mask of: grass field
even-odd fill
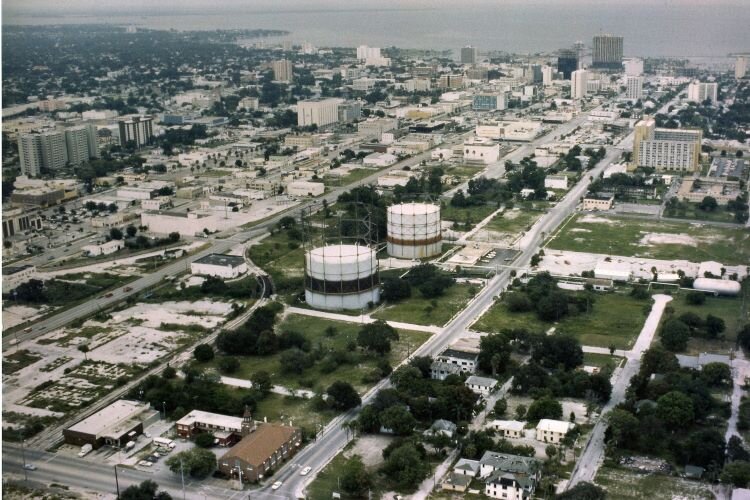
[[[674,299],[668,304],[668,311],[674,311],[674,316],[678,316],[686,312],[692,312],[704,318],[709,314],[720,317],[724,320],[726,327],[723,338],[714,340],[694,337],[690,339],[687,350],[688,354],[697,354],[701,352],[722,353],[727,354],[734,348],[738,330],[747,323],[750,312],[750,286],[746,285],[743,290],[744,294],[741,298],[707,296],[704,305],[691,305],[687,304],[684,293],[673,294]]]
[[[355,183],[377,172],[372,169],[360,168],[358,169],[352,169],[349,173],[342,177],[337,177],[329,176],[325,177],[324,182],[326,186],[334,187],[343,186]]]
[[[445,204],[441,209],[441,216],[442,220],[456,222],[462,224],[468,224],[472,227],[493,213],[498,208],[495,204],[466,207],[454,207],[449,204]]]
[[[540,321],[533,312],[523,313],[510,313],[502,302],[495,303],[473,326],[474,329],[486,332],[497,332],[506,329],[524,328],[533,332],[544,332],[555,326],[555,333],[566,333],[574,335],[584,345],[606,347],[613,345],[619,349],[629,349],[640,332],[652,302],[636,300],[627,295],[616,293],[596,294],[596,301],[590,313],[575,314],[564,318],[559,323],[549,323]]]
[[[668,476],[652,474],[639,474],[631,470],[608,467],[601,467],[595,479],[595,483],[607,489],[607,500],[643,499],[647,498],[658,499],[679,498],[684,500],[703,499],[712,499],[716,497],[711,493],[708,485],[704,483]]]
[[[495,216],[484,228],[489,231],[506,234],[511,236],[515,236],[528,230],[545,212],[526,210],[522,208],[515,208],[511,210],[507,210],[502,213]]]
[[[412,288],[412,297],[392,305],[387,304],[371,316],[381,319],[423,325],[429,325],[442,326],[456,314],[478,291],[478,287],[471,285],[456,284],[445,290],[444,295],[434,300],[423,298],[418,290]]]
[[[685,201],[681,201],[673,210],[666,209],[664,213],[665,217],[696,220],[714,221],[723,222],[735,222],[734,214],[726,210],[726,207],[721,206],[712,211],[705,211],[700,209],[698,203],[689,202]]]
[[[608,368],[612,370],[620,364],[624,358],[617,356],[611,356],[607,354],[589,353],[584,353],[584,365],[597,367],[601,369]]]
[[[282,421],[287,422],[291,420],[293,425],[303,427],[309,430],[314,430],[318,428],[318,425],[325,425],[336,415],[335,411],[314,409],[310,400],[271,393],[258,403],[254,413],[254,417],[259,420],[267,418],[269,422],[278,422]]]
[[[322,391],[335,381],[340,380],[349,381],[361,394],[374,384],[362,381],[363,376],[375,369],[377,360],[375,357],[363,357],[358,364],[342,364],[330,373],[324,373],[319,362],[299,374],[282,372],[281,353],[268,356],[239,356],[240,368],[232,377],[248,379],[256,372],[265,371],[271,374],[273,383],[292,389],[309,389]],[[309,316],[289,314],[277,328],[277,332],[290,330],[302,333],[312,346],[322,345],[326,350],[346,350],[348,343],[356,341],[361,325],[357,323],[340,322]],[[399,330],[400,339],[392,344],[392,348],[388,358],[392,366],[395,366],[429,338],[430,333]],[[329,338],[325,332],[328,327],[335,328],[335,334]],[[216,359],[203,366],[216,366]]]
[[[280,231],[264,239],[259,243],[252,246],[248,249],[248,255],[254,263],[268,272],[274,272],[290,276],[302,276],[304,272],[304,252],[300,242],[291,240],[285,231]]]
[[[553,237],[549,243],[549,247],[554,249],[672,260],[683,259],[695,262],[714,260],[730,265],[747,264],[750,260],[750,231],[743,228],[726,228],[686,222],[666,221],[599,215],[576,215],[573,219],[566,223],[563,229]]]

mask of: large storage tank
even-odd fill
[[[408,259],[415,259],[431,257],[440,254],[442,241],[440,210],[440,205],[421,203],[405,203],[390,206],[387,211],[387,252],[394,257]]]
[[[339,244],[314,248],[305,254],[305,296],[307,303],[313,307],[328,310],[338,310],[345,309],[360,310],[366,308],[370,302],[377,303],[380,297],[379,279],[376,252],[368,246],[356,244]]]
[[[693,287],[696,290],[712,293],[715,295],[722,295],[735,296],[739,294],[741,289],[741,284],[735,281],[710,278],[698,278],[694,280]]]

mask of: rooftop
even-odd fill
[[[243,419],[239,417],[234,417],[198,410],[193,410],[175,423],[178,425],[186,426],[203,425],[224,429],[235,430],[241,430]]]
[[[193,262],[195,263],[218,266],[238,267],[246,262],[245,261],[244,257],[224,254],[209,254]]]
[[[92,434],[98,437],[110,434],[116,434],[124,425],[149,408],[148,404],[134,401],[124,400],[118,400],[88,417],[73,425],[67,430],[88,434]]]
[[[456,349],[448,348],[443,351],[440,355],[442,357],[449,357],[468,360],[477,360],[478,354],[474,352],[470,352],[462,351]]]
[[[480,460],[480,464],[484,465],[488,465],[499,471],[515,473],[531,474],[536,471],[539,465],[538,461],[533,458],[516,455],[494,452],[490,451],[486,451]]]
[[[492,378],[478,376],[472,375],[466,379],[465,383],[471,385],[477,385],[485,387],[493,387],[497,385],[497,380]]]
[[[270,457],[276,451],[292,438],[297,430],[296,428],[279,424],[274,424],[264,423],[259,425],[256,431],[246,436],[238,443],[225,453],[220,460],[225,461],[232,458],[237,458],[257,467]]]
[[[545,419],[541,419],[535,429],[565,434],[571,429],[572,425],[570,422],[557,420]]]

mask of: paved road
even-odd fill
[[[296,470],[291,464],[287,464],[279,470],[276,477],[283,482],[282,487],[273,492],[267,487],[256,491],[251,494],[253,499],[265,499],[296,498],[301,496],[306,485],[347,444],[347,434],[340,424],[356,417],[359,410],[355,409],[341,416],[332,422],[318,441],[303,449],[295,458],[294,462],[314,468],[307,478],[295,474]],[[509,269],[505,269],[491,279],[485,288],[481,290],[469,304],[445,326],[442,333],[434,335],[411,356],[435,356],[447,346],[465,335],[468,327],[478,319],[494,302],[495,296],[506,288],[511,278]],[[545,234],[549,234],[558,226],[575,210],[580,198],[586,191],[592,177],[596,178],[607,164],[606,160],[601,162],[584,176],[555,207],[542,217],[538,223],[526,234],[526,243],[511,266],[517,268],[528,267],[531,258],[541,243]],[[379,383],[362,398],[362,406],[367,405],[378,391],[389,386],[389,380],[384,380]],[[621,152],[612,147],[608,155],[618,156]]]
[[[640,370],[640,360],[643,352],[649,348],[657,330],[661,317],[668,302],[673,299],[669,295],[653,295],[654,303],[650,312],[632,350],[626,352],[627,361],[624,367],[616,370],[613,376],[612,392],[609,402],[605,405],[584,449],[583,453],[576,464],[567,487],[570,488],[582,481],[592,482],[604,457],[604,439],[607,426],[607,413],[624,400],[626,391],[631,378]]]

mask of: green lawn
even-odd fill
[[[543,211],[536,211],[526,210],[522,208],[515,208],[511,210],[506,210],[502,213],[495,216],[484,228],[488,230],[513,236],[517,235],[528,230],[544,213]]]
[[[271,393],[260,401],[257,405],[255,410],[254,417],[258,420],[262,420],[266,417],[269,422],[278,422],[282,421],[287,422],[291,420],[293,425],[302,427],[310,431],[314,431],[320,425],[324,426],[337,414],[331,410],[320,410],[313,408],[311,401],[306,399],[279,395],[280,394]]]
[[[418,290],[412,287],[412,297],[392,305],[386,304],[371,316],[381,319],[423,325],[429,325],[442,326],[464,307],[469,300],[480,290],[475,285],[455,284],[446,290],[444,295],[436,299],[425,299]]]
[[[362,168],[352,169],[349,173],[342,177],[326,176],[324,182],[326,186],[337,187],[355,183],[377,172],[375,171],[377,170]]]
[[[240,369],[232,377],[248,379],[256,372],[263,371],[270,373],[274,384],[294,389],[309,389],[322,391],[335,381],[340,380],[348,381],[362,394],[374,384],[362,380],[362,376],[375,370],[377,358],[363,355],[357,364],[341,364],[331,373],[324,373],[321,369],[320,362],[305,370],[302,374],[284,373],[281,366],[281,352],[268,356],[243,356],[238,358],[241,364]],[[357,323],[340,322],[309,316],[289,314],[277,328],[277,332],[292,330],[302,333],[313,346],[321,345],[328,350],[346,350],[348,343],[356,341],[361,325]],[[393,343],[389,358],[390,364],[394,367],[429,338],[430,333],[399,330],[400,340]],[[325,332],[328,327],[335,327],[335,335],[329,338]],[[216,366],[217,358],[204,366]]]
[[[465,207],[455,207],[445,203],[441,210],[441,219],[444,220],[465,224],[467,223],[473,226],[480,222],[499,208],[494,204]]]
[[[707,296],[704,305],[688,305],[685,299],[686,294],[681,292],[673,295],[674,299],[668,304],[668,311],[674,311],[674,315],[678,316],[686,312],[692,312],[704,318],[709,314],[720,317],[725,321],[726,329],[722,338],[713,340],[693,337],[689,342],[687,352],[691,354],[697,354],[701,352],[723,353],[727,354],[734,348],[737,332],[748,320],[750,313],[750,287],[745,286],[743,290],[745,296],[739,297],[719,297]]]
[[[601,467],[595,479],[595,483],[607,489],[607,500],[646,499],[667,499],[672,498],[691,499],[715,499],[707,484],[675,477],[653,474],[640,474],[632,470],[609,467]]]
[[[525,313],[510,313],[502,302],[495,303],[473,326],[474,329],[487,332],[498,332],[505,329],[525,328],[530,331],[544,332],[555,326],[555,333],[568,333],[574,335],[584,345],[607,347],[613,345],[619,349],[629,349],[640,332],[652,302],[636,300],[628,295],[616,293],[607,294],[597,294],[595,303],[590,313],[575,314],[564,318],[559,323],[548,323],[540,321],[533,312]]]
[[[750,232],[743,228],[714,227],[704,224],[684,222],[651,220],[643,218],[631,218],[603,215],[577,215],[563,226],[565,227],[550,240],[549,247],[554,249],[651,258],[670,260],[681,259],[697,262],[715,260],[730,265],[745,264],[750,262]]]
[[[623,358],[618,356],[611,356],[607,354],[589,353],[584,353],[584,365],[597,367],[601,369],[608,368],[613,370],[622,362]]]
[[[275,272],[283,274],[287,276],[302,276],[304,272],[304,251],[300,242],[292,240],[287,236],[287,232],[280,231],[264,239],[259,243],[252,246],[248,249],[248,255],[254,263],[268,272]]]

